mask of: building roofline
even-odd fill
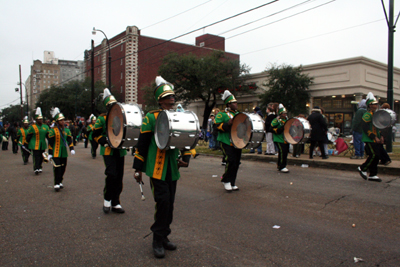
[[[303,65],[302,64],[303,72],[311,71],[311,70],[324,68],[341,66],[345,65],[354,64],[360,64],[360,63],[374,67],[386,70],[387,68],[387,64],[374,60],[367,58],[363,56],[358,56],[360,57],[355,57],[337,60],[322,62],[313,64]],[[265,76],[264,71],[256,73],[254,73],[250,74],[252,78],[254,77],[261,76]],[[399,74],[400,76],[400,68],[394,67],[393,66],[394,73]]]
[[[378,68],[385,69],[387,69],[387,64],[374,60],[367,58],[363,56],[358,56],[360,57],[355,57],[337,60],[318,63],[313,64],[303,65],[303,71],[306,71],[321,68],[328,67],[332,67],[345,65],[354,64],[360,64],[360,63]],[[395,67],[393,68],[395,72],[400,74],[400,68]]]

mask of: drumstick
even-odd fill
[[[142,180],[139,184],[141,192],[141,200],[144,201],[145,199],[145,197],[143,193],[142,184],[144,184]]]

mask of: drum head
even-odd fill
[[[170,128],[169,117],[167,113],[169,111],[162,111],[164,112],[160,112],[157,118],[155,129],[155,140],[158,147],[158,148],[162,150],[167,148],[170,138]]]
[[[111,147],[115,148],[119,148],[120,144],[121,145],[124,134],[124,130],[125,118],[123,114],[124,110],[122,108],[119,103],[117,103],[112,106],[108,113],[107,118],[107,134],[109,142]]]
[[[297,144],[303,139],[304,133],[304,127],[301,121],[295,118],[292,118],[285,123],[284,130],[284,136],[287,142],[291,144]]]
[[[251,123],[248,116],[246,114],[240,113],[236,115],[235,114],[231,128],[231,140],[234,146],[239,149],[242,149],[247,146],[248,143],[251,137],[252,124]]]
[[[374,113],[372,120],[374,126],[379,129],[384,129],[389,127],[392,126],[396,119],[395,117],[396,117],[395,113],[391,110],[381,109],[383,110],[379,110]]]

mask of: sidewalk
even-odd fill
[[[292,157],[290,153],[287,160],[288,162],[288,168],[293,165],[300,166],[307,163],[308,167],[329,168],[341,170],[357,171],[357,167],[361,165],[366,159],[350,159],[349,157],[329,156],[329,158],[324,160],[320,157],[316,155],[313,159],[309,159],[309,155],[303,154],[298,158]],[[400,175],[400,161],[391,161],[393,162],[386,166],[378,164],[378,173],[381,174]],[[267,162],[277,162],[277,156],[273,156],[261,154],[242,153],[242,160],[251,160]]]

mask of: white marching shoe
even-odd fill
[[[286,173],[290,171],[285,167],[286,168],[281,169],[280,172]]]
[[[103,208],[103,212],[105,213],[109,213],[111,209],[111,201],[104,200]]]
[[[239,190],[239,187],[235,185],[236,186],[232,186],[232,190],[235,191]]]
[[[231,192],[232,191],[232,187],[230,182],[226,183],[223,183],[224,187],[226,191]]]

